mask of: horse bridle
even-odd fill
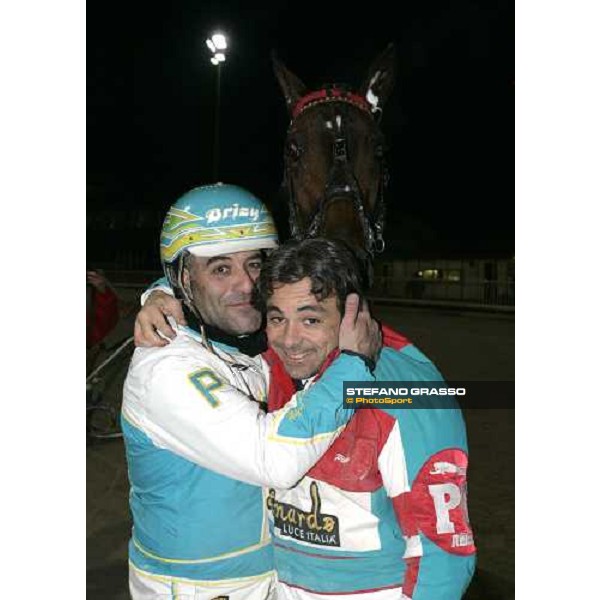
[[[290,174],[289,156],[286,151],[284,158],[285,168],[284,179],[288,187],[289,214],[290,232],[293,238],[298,240],[317,236],[324,217],[324,212],[329,200],[340,194],[351,199],[357,211],[365,237],[365,249],[372,259],[376,253],[382,252],[385,246],[383,231],[385,216],[384,192],[389,179],[383,153],[377,157],[380,167],[377,195],[372,216],[368,211],[348,159],[348,146],[344,123],[340,114],[336,113],[335,124],[330,124],[334,128],[333,163],[328,175],[324,194],[308,221],[308,226],[303,235],[298,224],[297,207],[292,178]],[[374,121],[378,131],[378,136],[382,137],[376,115],[381,114],[381,109],[372,107],[363,97],[338,87],[334,86],[311,92],[298,100],[292,110],[292,116],[287,134],[289,138],[295,120],[308,109],[320,104],[327,103],[349,104],[358,108],[367,113]]]

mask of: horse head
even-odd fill
[[[290,229],[292,237],[300,239],[318,236],[345,241],[355,252],[371,278],[373,256],[384,249],[383,231],[385,211],[383,194],[387,183],[387,171],[384,159],[384,139],[379,126],[382,109],[393,87],[395,70],[395,47],[391,44],[372,63],[359,90],[354,91],[340,84],[325,85],[312,91],[273,54],[273,62],[275,73],[286,100],[290,121],[286,137],[284,155],[284,182],[289,202]]]

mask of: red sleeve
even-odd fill
[[[117,297],[113,290],[107,287],[103,293],[96,290],[93,299],[94,304],[93,315],[88,324],[86,346],[90,347],[100,342],[115,326],[118,320],[118,302]]]

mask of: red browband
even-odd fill
[[[308,93],[297,101],[292,110],[292,119],[294,119],[310,105],[331,101],[337,101],[346,102],[355,106],[371,114],[371,107],[364,97],[338,88],[332,88],[328,89],[323,89]]]

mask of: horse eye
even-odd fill
[[[375,156],[378,158],[382,158],[384,155],[385,150],[384,145],[385,144],[379,143],[378,143],[375,148]]]

